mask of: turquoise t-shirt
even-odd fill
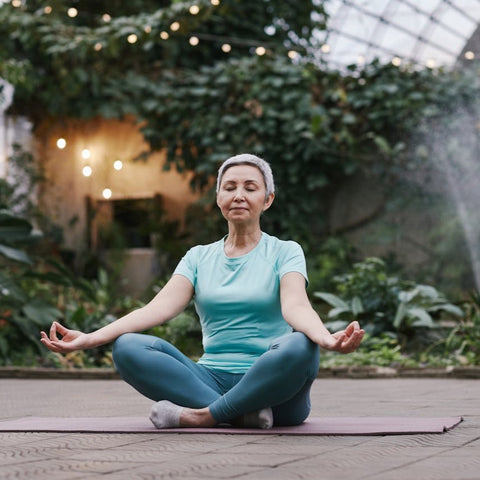
[[[291,241],[284,241],[262,232],[261,240],[254,249],[241,257],[229,258],[224,254],[224,239],[208,245],[196,246],[189,250],[180,262],[173,273],[187,277],[194,287],[194,303],[202,325],[204,355],[199,359],[199,363],[211,368],[237,373],[245,373],[256,359],[268,349],[272,340],[293,330],[282,317],[280,301],[280,278],[288,272],[299,272],[307,279],[305,259],[303,251],[298,243]]]

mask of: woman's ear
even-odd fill
[[[272,204],[275,197],[275,195],[274,193],[270,193],[267,197],[265,201],[264,208],[263,206],[263,211],[265,211],[269,209]]]

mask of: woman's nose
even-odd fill
[[[237,190],[235,193],[234,199],[238,201],[244,199],[244,194],[242,190]]]

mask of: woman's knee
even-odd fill
[[[123,367],[127,365],[131,365],[135,355],[139,353],[139,343],[144,336],[139,334],[133,333],[127,333],[118,337],[115,341],[113,345],[112,354],[114,363],[117,369],[121,369]]]
[[[277,350],[285,356],[285,361],[284,365],[288,365],[293,369],[306,368],[312,371],[310,375],[315,375],[319,365],[319,347],[313,342],[302,332],[294,332],[279,338],[273,342],[270,348],[272,350]]]

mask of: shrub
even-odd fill
[[[420,285],[408,280],[403,280],[387,273],[385,262],[378,258],[367,258],[366,260],[355,264],[351,272],[335,277],[334,281],[336,286],[335,293],[321,292],[315,292],[314,296],[321,299],[332,307],[328,313],[328,318],[333,321],[327,322],[327,327],[337,330],[343,328],[352,320],[358,320],[368,333],[372,336],[376,336],[382,333],[394,334],[403,348],[415,340],[419,340],[418,331],[432,330],[439,327],[438,321],[443,313],[453,317],[462,317],[463,313],[460,308],[448,302],[443,295],[432,286]]]

